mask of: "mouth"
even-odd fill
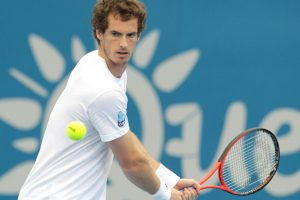
[[[116,52],[119,57],[128,57],[129,53],[128,51],[118,51]]]

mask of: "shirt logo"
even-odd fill
[[[123,127],[125,123],[125,114],[124,113],[120,111],[118,114],[118,125],[119,127]]]

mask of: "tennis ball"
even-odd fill
[[[84,138],[86,134],[86,129],[85,124],[80,121],[73,121],[69,123],[66,130],[68,136],[71,140],[75,140],[76,141],[80,140]]]

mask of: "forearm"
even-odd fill
[[[160,181],[159,179],[154,172],[148,160],[144,158],[142,158],[131,164],[127,166],[121,166],[122,169],[127,178],[134,184],[141,189],[146,191],[151,194],[153,194],[158,191],[160,185]]]
[[[130,181],[140,188],[150,193],[155,200],[169,200],[171,196],[171,188],[166,185],[163,179],[159,178],[154,172],[148,160],[146,158],[145,160],[141,159],[140,161],[136,163],[137,164],[128,168],[122,168],[124,172],[124,173]]]
[[[140,145],[139,146],[139,148],[143,153],[145,155],[143,156],[147,158],[150,164],[157,176],[163,180],[169,187],[174,187],[179,180],[181,178],[178,176],[177,175],[162,164],[154,159],[147,151],[141,143],[135,136],[136,144]]]
[[[154,199],[169,199],[171,192],[171,188],[166,185],[164,180],[156,174],[156,170],[160,167],[160,163],[153,159],[147,152],[136,136],[130,131],[120,138],[109,142],[111,148],[123,171],[127,178],[134,184],[138,187],[147,192],[154,195]]]
[[[160,164],[160,162],[159,162],[152,157],[145,148],[138,138],[134,135],[134,139],[140,150],[144,155],[147,159],[151,166],[154,171],[156,171],[158,168]]]
[[[141,146],[143,146],[139,142],[137,138],[132,132],[129,132],[120,138],[109,143],[112,150],[119,163],[119,164],[127,178],[135,185],[151,194],[155,193],[158,189],[160,185],[160,180],[156,175],[153,168],[153,163],[150,161],[148,156],[146,156],[145,151]]]

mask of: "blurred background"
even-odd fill
[[[242,199],[288,200],[299,200],[300,190],[300,77],[300,2],[295,0],[286,1],[276,0],[271,1],[263,0],[242,1],[234,0],[167,0],[159,1],[143,0],[148,10],[147,29],[143,34],[128,67],[128,75],[129,119],[131,127],[154,157],[159,160],[182,177],[199,179],[207,173],[231,138],[242,131],[252,127],[263,127],[272,130],[278,137],[281,149],[281,161],[277,175],[265,189],[250,197],[242,197]],[[96,45],[91,32],[90,17],[95,0],[13,1],[3,0],[0,9],[0,142],[0,199],[7,200],[15,199],[33,164],[38,152],[42,136],[50,111],[63,88],[68,75],[74,66],[84,54],[95,49]],[[117,164],[113,163],[108,188],[108,199],[121,200],[131,200],[150,199],[148,195],[136,188],[124,178]],[[217,190],[202,192],[202,199],[241,199]],[[216,177],[212,182],[217,182]]]

